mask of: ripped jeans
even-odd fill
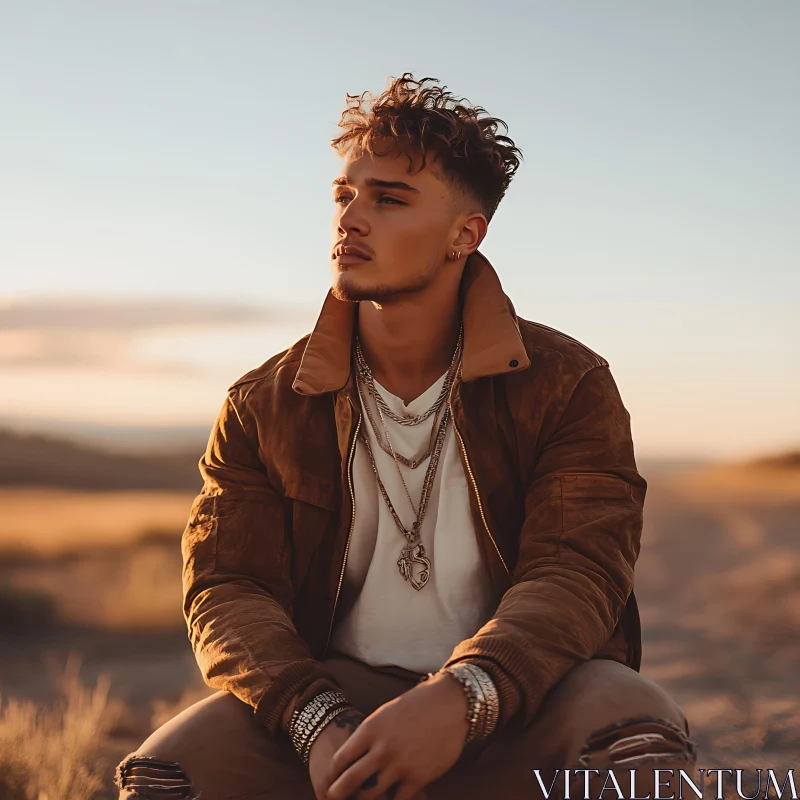
[[[493,737],[468,743],[453,768],[425,788],[428,800],[468,800],[489,797],[517,800],[545,797],[534,769],[553,798],[583,798],[588,785],[590,798],[619,795],[600,794],[610,769],[627,792],[630,769],[636,769],[636,796],[655,796],[654,768],[674,770],[675,779],[661,773],[662,791],[677,796],[679,768],[696,781],[697,752],[682,710],[661,687],[625,665],[606,659],[592,659],[575,666],[547,695],[532,723],[524,728],[511,724]],[[272,739],[256,720],[250,707],[228,692],[218,692],[185,710],[157,730],[117,767],[116,780],[121,800],[316,800],[309,777],[287,738]],[[420,675],[397,668],[374,668],[349,657],[337,655],[324,661],[354,706],[367,714],[415,685]],[[599,775],[572,774],[568,796],[564,776],[565,770],[597,770]]]

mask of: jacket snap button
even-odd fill
[[[509,362],[509,366],[512,367],[517,367],[519,362],[517,361],[519,360],[514,359]]]

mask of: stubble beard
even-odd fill
[[[354,280],[352,274],[348,274],[347,268],[340,272],[338,278],[332,287],[331,292],[338,300],[349,302],[357,302],[366,301],[385,304],[404,295],[411,295],[419,293],[430,284],[434,276],[435,264],[428,265],[423,273],[405,284],[397,285],[382,284],[370,285]]]

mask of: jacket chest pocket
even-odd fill
[[[291,561],[292,581],[296,588],[301,586],[306,576],[310,562],[326,536],[333,534],[338,516],[339,501],[337,493],[332,486],[308,479],[287,484],[284,489],[287,508],[287,527],[292,543],[292,557]]]

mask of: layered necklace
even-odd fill
[[[355,361],[358,392],[375,437],[383,451],[391,455],[407,497],[415,516],[414,524],[408,530],[403,524],[393,505],[379,474],[368,435],[363,431],[361,435],[367,449],[373,471],[383,498],[396,524],[406,541],[397,562],[400,573],[419,592],[430,579],[431,565],[420,539],[422,525],[435,478],[451,412],[449,401],[450,389],[460,369],[463,343],[463,326],[459,332],[458,341],[439,396],[425,412],[417,415],[398,415],[393,412],[378,391],[371,371],[363,355],[359,338],[355,339]],[[392,444],[385,418],[388,417],[401,425],[410,426],[418,425],[434,415],[431,432],[426,450],[416,457],[407,457],[397,452]],[[430,457],[423,483],[418,507],[414,504],[400,467],[401,463],[410,468],[414,469]],[[375,399],[380,421],[380,428],[376,422],[364,393]],[[414,574],[414,565],[422,565],[418,574]]]

